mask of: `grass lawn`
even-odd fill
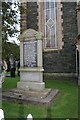
[[[30,113],[32,114],[33,118],[78,118],[78,88],[76,84],[76,83],[69,81],[57,81],[47,80],[45,81],[46,85],[46,88],[55,88],[59,89],[59,93],[50,107],[39,105],[41,106],[37,105],[33,105],[29,104],[25,105],[10,103],[11,102],[4,102],[4,100],[2,106],[5,113],[5,117],[8,118],[26,118],[26,116]],[[18,77],[14,78],[7,77],[5,82],[3,84],[3,90],[7,90],[13,88],[17,87],[16,86],[16,84],[19,79]]]

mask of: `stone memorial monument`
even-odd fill
[[[44,70],[42,64],[42,34],[32,29],[29,29],[25,31],[25,33],[24,31],[22,35],[20,35],[20,80],[17,84],[17,88],[21,89],[26,90],[41,91],[45,89],[45,83],[43,81],[43,72]]]
[[[22,33],[24,34],[20,35],[20,70],[19,68],[20,72],[20,80],[17,84],[17,88],[15,88],[3,93],[3,99],[5,100],[14,101],[23,103],[27,104],[25,103],[38,104],[42,104],[47,105],[51,104],[53,99],[57,94],[60,91],[56,89],[53,89],[55,90],[49,88],[45,89],[45,83],[43,81],[43,72],[44,70],[42,64],[42,34],[32,29],[29,29]]]

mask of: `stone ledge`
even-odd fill
[[[55,75],[60,76],[72,76],[76,77],[76,73],[44,73],[44,75],[54,75],[57,76]]]
[[[76,74],[77,73],[44,73],[44,80],[49,80],[47,79],[52,80],[69,80],[77,82],[78,78]]]
[[[37,72],[44,71],[44,69],[40,67],[29,68],[25,67],[27,68],[24,67],[22,67],[18,70],[20,71],[24,71],[31,72]]]

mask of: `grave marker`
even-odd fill
[[[41,91],[45,89],[45,83],[43,81],[43,72],[44,70],[42,64],[42,34],[32,29],[29,29],[25,31],[25,33],[24,31],[22,35],[20,35],[20,82],[17,83],[17,87],[20,89],[26,90]]]

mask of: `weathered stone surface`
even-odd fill
[[[20,40],[20,41],[24,41],[35,40],[42,40],[43,35],[42,34],[41,32],[37,32],[36,30],[32,29],[28,29],[26,30],[19,36]]]
[[[51,104],[51,103],[57,94],[58,94],[59,90],[57,89],[52,90],[50,89],[46,89],[42,92],[39,92],[35,91],[37,92],[33,91],[26,91],[19,89],[12,89],[12,90],[5,92],[4,91],[2,95],[3,97],[2,96],[3,100],[8,100],[9,101],[16,102],[20,103],[21,102],[25,104],[31,103],[32,104],[41,104],[44,105],[42,104],[47,105]]]
[[[38,14],[37,7],[37,2],[28,2],[27,5],[28,10],[27,15],[27,26],[28,30],[30,28],[37,30],[38,30],[38,24],[37,26],[38,22],[37,18]]]
[[[20,72],[20,80],[17,84],[17,88],[20,89],[26,90],[27,92],[27,90],[42,91],[45,89],[45,83],[43,81],[43,71],[44,71],[42,63],[42,34],[39,32],[32,29],[27,29],[27,30],[23,32],[20,36],[20,70],[19,68]]]

